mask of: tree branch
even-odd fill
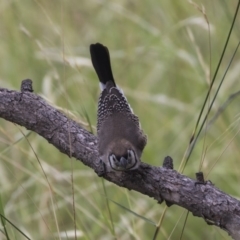
[[[155,199],[160,203],[164,200],[170,203],[178,205],[190,211],[195,216],[202,217],[209,224],[215,225],[225,230],[235,239],[240,239],[240,202],[232,197],[221,191],[208,181],[206,184],[196,184],[196,181],[165,167],[155,167],[142,163],[138,169],[129,172],[109,173],[103,174],[103,170],[98,158],[97,143],[97,138],[82,127],[59,111],[55,109],[47,103],[39,96],[28,91],[18,92],[0,88],[0,117],[24,127],[37,133],[46,139],[58,149],[69,156],[79,160],[91,168],[99,175],[119,186],[124,187],[130,190],[134,190]]]

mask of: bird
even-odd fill
[[[100,161],[104,164],[104,171],[109,172],[134,170],[138,168],[142,160],[140,160],[143,150],[147,143],[147,138],[142,129],[138,118],[134,113],[122,91],[116,84],[113,76],[110,59],[110,56],[108,48],[100,43],[90,44],[90,52],[92,64],[100,81],[101,92],[98,103],[97,120],[97,127],[98,149]]]

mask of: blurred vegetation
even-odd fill
[[[114,75],[118,84],[124,91],[134,111],[139,117],[143,128],[148,137],[148,144],[141,160],[156,166],[161,165],[164,157],[169,154],[174,160],[175,170],[179,167],[185,153],[212,76],[220,57],[238,1],[210,0],[195,1],[200,7],[204,7],[210,28],[210,37],[207,22],[202,13],[194,5],[187,1],[162,1],[150,0],[146,1],[128,0],[49,1],[37,0],[14,1],[0,0],[1,21],[0,26],[0,87],[20,90],[21,79],[32,78],[35,92],[79,122],[87,122],[86,115],[94,127],[96,123],[97,102],[99,94],[98,79],[92,67],[89,56],[89,45],[98,41],[109,47]],[[160,205],[154,200],[141,194],[118,187],[97,177],[93,171],[74,159],[70,159],[61,153],[41,137],[0,118],[0,169],[1,197],[5,216],[31,239],[74,239],[74,227],[76,223],[78,239],[152,239],[156,226],[109,201],[109,207],[113,220],[114,230],[111,224],[106,197],[103,188],[104,184],[108,198],[157,224],[165,208],[165,203]],[[239,165],[240,145],[239,122],[239,101],[237,97],[201,137],[198,141],[184,172],[187,176],[194,177],[202,158],[205,160],[201,169],[216,186],[239,199],[240,170]],[[204,221],[189,214],[182,239],[230,239],[225,232],[215,227],[208,226]],[[157,239],[179,239],[187,211],[177,206],[173,206],[166,211]],[[230,95],[240,90],[240,55],[238,51],[211,112],[210,118],[214,116],[221,105],[227,100]],[[240,15],[238,17],[213,90],[215,90],[232,56],[240,37]],[[27,239],[10,225],[6,225],[10,239]],[[73,201],[75,205],[76,220],[74,222]],[[4,234],[0,234],[0,239],[5,239]],[[211,49],[209,45],[209,36],[211,41]],[[27,134],[28,142],[23,134]],[[70,180],[72,173],[74,181]],[[75,195],[73,200],[73,187]],[[53,192],[52,196],[49,185]]]

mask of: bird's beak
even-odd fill
[[[128,162],[126,158],[122,157],[121,156],[119,165],[124,169],[128,168],[127,167]]]

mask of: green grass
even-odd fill
[[[170,155],[174,160],[175,170],[179,167],[189,143],[200,110],[209,87],[209,83],[219,60],[238,1],[196,1],[198,5],[203,5],[210,25],[211,39],[211,59],[210,61],[209,32],[203,14],[187,1],[95,1],[91,0],[87,1],[13,1],[1,0],[0,5],[1,18],[0,27],[0,87],[20,90],[21,79],[32,78],[34,91],[44,97],[53,105],[67,112],[70,117],[80,122],[91,123],[95,132],[97,103],[99,92],[98,80],[89,59],[89,45],[98,41],[109,47],[114,75],[118,85],[123,89],[134,111],[139,117],[143,128],[148,137],[148,144],[144,152],[142,160],[156,166],[161,165],[165,156]],[[27,130],[0,119],[0,191],[5,217],[20,229],[31,239],[72,239],[75,223],[79,235],[78,239],[152,239],[156,228],[150,222],[158,223],[164,210],[165,204],[160,205],[152,199],[135,192],[124,189],[105,181],[106,194],[101,180],[93,171],[74,159],[70,159],[61,153],[41,137],[34,133],[28,135],[28,142],[21,133],[28,134]],[[197,143],[184,172],[187,176],[194,177],[199,168],[201,159],[206,150],[202,171],[222,190],[239,198],[239,156],[240,152],[239,115],[239,100],[235,99]],[[182,239],[230,239],[225,232],[215,227],[207,226],[204,220],[189,215]],[[177,206],[173,206],[166,211],[157,239],[170,239],[178,239],[181,234],[186,211]],[[237,53],[210,114],[210,118],[214,116],[219,108],[229,96],[240,89],[240,57]],[[239,41],[239,15],[234,29],[213,90],[215,91]],[[5,221],[5,226],[10,239],[26,239],[23,235]],[[74,187],[76,220],[74,224],[72,188]],[[0,233],[0,238],[5,240],[4,230],[2,226]],[[109,209],[112,217],[112,224],[109,214]],[[72,173],[74,182],[70,181]],[[43,172],[37,159],[43,167]]]

